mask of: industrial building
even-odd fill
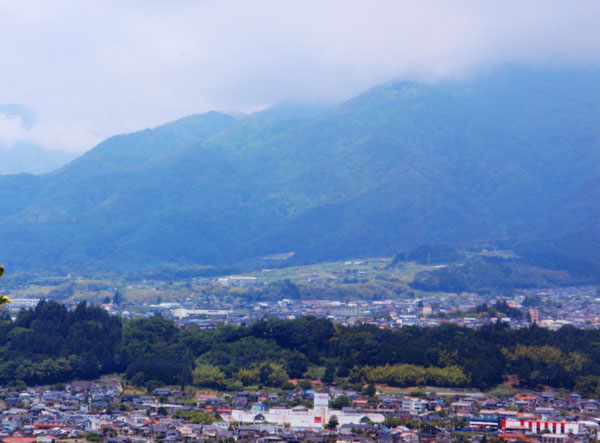
[[[359,410],[344,411],[332,410],[329,407],[329,394],[325,393],[314,393],[313,409],[302,406],[298,406],[293,408],[278,408],[278,407],[267,409],[263,405],[260,407],[254,407],[250,410],[232,410],[229,419],[244,423],[271,423],[285,425],[295,429],[321,429],[328,423],[332,416],[335,416],[339,425],[349,424],[374,423],[383,423],[385,419],[384,415],[379,413],[363,412]],[[224,420],[229,417],[223,416]]]

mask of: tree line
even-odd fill
[[[110,315],[103,309],[83,303],[71,310],[56,302],[43,301],[34,309],[20,311],[16,320],[0,320],[0,384],[47,384],[79,379],[92,379],[107,373],[121,373],[131,383],[139,386],[176,385],[194,385],[226,390],[235,390],[250,386],[290,387],[290,379],[314,377],[315,367],[320,369],[323,382],[382,383],[397,386],[433,385],[490,388],[510,377],[517,377],[522,386],[532,388],[547,386],[577,390],[587,395],[600,395],[600,331],[578,329],[568,326],[552,331],[535,326],[514,330],[500,322],[475,330],[447,324],[431,328],[409,327],[397,330],[383,329],[368,325],[343,326],[324,319],[305,317],[292,320],[270,319],[243,326],[222,325],[211,331],[196,327],[178,328],[173,321],[159,316],[129,320]]]

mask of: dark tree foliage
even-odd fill
[[[23,382],[29,384],[56,383],[78,378],[93,378],[110,372],[123,372],[130,382],[143,386],[190,384],[196,377],[191,377],[195,367],[219,375],[221,385],[238,388],[244,383],[271,383],[272,373],[277,372],[277,383],[284,383],[282,377],[301,378],[311,364],[326,367],[324,382],[332,382],[336,377],[348,377],[352,380],[403,385],[435,384],[489,388],[503,381],[507,376],[517,376],[522,386],[533,388],[543,385],[577,390],[586,395],[600,395],[600,331],[563,327],[558,332],[536,327],[512,330],[506,324],[497,323],[474,330],[449,324],[433,328],[408,327],[398,330],[380,329],[372,326],[342,327],[324,319],[306,317],[293,320],[272,319],[255,323],[251,327],[223,325],[209,332],[198,328],[178,329],[173,322],[162,317],[125,321],[108,315],[103,309],[82,303],[70,311],[59,303],[41,302],[35,309],[21,311],[15,321],[0,321],[0,384]],[[500,302],[495,308],[504,310],[508,307]]]
[[[125,375],[136,384],[144,385],[153,380],[168,384],[183,384],[191,380],[192,360],[192,352],[181,339],[182,331],[177,328],[174,323],[159,316],[155,316],[148,319],[137,319],[125,324],[123,332],[123,355],[127,365]]]
[[[522,319],[524,315],[522,311],[518,309],[509,306],[506,301],[498,301],[492,305],[488,305],[487,303],[480,304],[471,310],[466,312],[466,314],[479,315],[485,315],[491,317],[509,317],[515,319]]]
[[[34,310],[22,310],[14,322],[3,322],[0,342],[2,351],[0,365],[0,383],[7,383],[19,380],[32,384],[65,381],[75,378],[94,378],[101,374],[116,371],[122,369],[119,358],[122,335],[122,324],[119,318],[109,316],[107,312],[100,308],[86,305],[84,301],[71,311],[62,305],[55,302],[41,301]]]
[[[498,257],[484,257],[478,256],[467,260],[464,264],[452,263],[445,267],[429,271],[418,272],[411,284],[414,288],[429,291],[459,292],[463,291],[485,293],[501,291],[509,291],[514,288],[528,288],[552,286],[565,286],[595,282],[597,274],[580,274],[572,272],[570,266],[561,269],[544,262],[538,264],[535,260],[515,259],[506,259]],[[592,267],[585,267],[591,272]]]

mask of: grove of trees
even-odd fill
[[[21,311],[15,320],[0,320],[0,384],[43,384],[69,381],[75,378],[90,379],[109,373],[122,373],[130,383],[141,386],[172,385],[193,385],[226,390],[235,390],[257,385],[279,387],[290,386],[289,379],[306,377],[316,367],[324,368],[323,380],[327,382],[384,383],[395,386],[470,386],[485,389],[493,387],[510,376],[517,377],[522,386],[536,388],[544,385],[577,390],[585,395],[600,396],[600,331],[564,327],[556,332],[534,326],[513,330],[501,322],[475,330],[448,324],[432,328],[409,327],[397,330],[383,329],[368,325],[348,327],[313,317],[305,317],[292,320],[269,319],[246,326],[222,325],[213,330],[204,330],[197,327],[179,328],[171,321],[159,316],[129,320],[110,315],[103,309],[82,303],[72,310],[56,302],[43,301],[34,309]]]

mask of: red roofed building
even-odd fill
[[[2,443],[35,443],[37,442],[37,438],[35,437],[7,437],[2,439]]]

